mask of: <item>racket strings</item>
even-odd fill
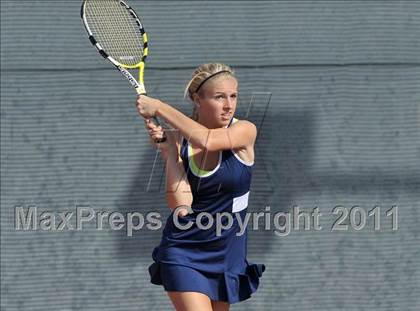
[[[139,63],[143,56],[143,38],[139,26],[135,17],[131,15],[129,10],[118,0],[88,0],[86,3],[85,12],[86,20],[95,39],[101,46],[106,53],[119,62],[124,65],[133,66]]]

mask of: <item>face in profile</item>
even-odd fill
[[[218,128],[227,126],[234,114],[236,109],[238,93],[238,82],[233,76],[221,76],[213,79],[207,82],[199,92],[199,94],[195,94],[195,103],[199,105],[197,107],[198,117],[198,122],[209,128]]]

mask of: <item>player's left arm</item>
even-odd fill
[[[244,120],[237,121],[227,128],[210,129],[193,120],[176,109],[169,105],[159,100],[145,96],[140,96],[137,101],[137,108],[142,116],[147,118],[156,115],[162,118],[174,128],[178,129],[183,136],[188,139],[191,143],[200,148],[210,151],[214,151],[230,149],[245,148],[254,144],[257,134],[256,126],[251,122]]]
[[[184,137],[188,138],[191,143],[201,148],[210,151],[216,151],[230,149],[245,148],[254,144],[257,134],[256,126],[252,123],[246,120],[240,120],[234,123],[229,128],[223,128],[209,129],[185,115],[171,106],[162,102],[156,113],[160,117],[164,119],[174,127],[178,129]]]
[[[255,142],[257,134],[257,130],[255,125],[251,122],[246,120],[239,120],[231,125],[230,127],[226,128],[208,129],[208,139],[206,145],[206,149],[210,151],[216,151],[221,150],[232,149],[245,148],[249,146],[253,146]]]

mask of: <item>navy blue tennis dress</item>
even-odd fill
[[[247,163],[231,150],[223,150],[219,152],[219,163],[212,171],[206,171],[199,169],[191,155],[191,147],[187,140],[183,137],[180,153],[193,194],[192,213],[177,219],[180,225],[185,226],[192,225],[187,230],[175,225],[172,212],[166,222],[160,244],[153,250],[152,257],[155,262],[148,267],[152,284],[163,285],[166,291],[189,291],[205,293],[212,300],[234,303],[248,299],[258,288],[260,278],[265,269],[265,264],[249,263],[246,258],[247,252],[247,230],[241,235],[237,217],[241,218],[243,224],[245,218],[251,181],[253,163]],[[219,235],[216,231],[216,213],[230,212],[234,224],[227,229],[222,229]],[[202,212],[206,212],[212,215],[213,225],[207,229],[199,228],[197,224],[197,215]],[[205,226],[212,222],[208,217],[202,217],[200,223]],[[227,217],[222,217],[223,225],[228,223]],[[238,120],[233,117],[228,126]]]

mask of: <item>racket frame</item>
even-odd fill
[[[89,36],[89,40],[92,44],[97,50],[102,57],[106,59],[113,64],[130,83],[135,89],[138,95],[146,95],[146,92],[144,82],[144,75],[145,61],[147,57],[148,53],[148,39],[147,34],[137,14],[128,4],[121,0],[118,0],[119,4],[123,6],[130,14],[136,21],[143,39],[143,55],[139,63],[132,65],[128,65],[120,63],[111,56],[106,53],[102,47],[96,40],[92,32],[86,19],[85,9],[87,0],[84,0],[81,9],[81,17],[83,21],[84,26]],[[135,79],[133,75],[127,69],[139,69],[138,79]]]
[[[127,3],[122,0],[118,0],[119,4],[129,11],[130,15],[135,19],[141,33],[143,42],[143,54],[140,62],[134,65],[128,65],[120,63],[111,56],[107,54],[99,43],[95,39],[87,21],[85,12],[86,4],[88,0],[84,0],[81,9],[81,17],[85,28],[89,36],[89,40],[92,44],[97,50],[102,57],[106,59],[113,64],[130,83],[136,91],[138,95],[146,95],[146,91],[144,83],[144,75],[145,61],[147,57],[148,53],[148,37],[146,32],[139,18],[134,9],[130,7]],[[139,69],[138,79],[136,80],[132,74],[127,69]],[[160,143],[166,141],[166,134],[160,139],[158,139],[154,142]],[[156,124],[161,125],[156,117],[152,117]]]

